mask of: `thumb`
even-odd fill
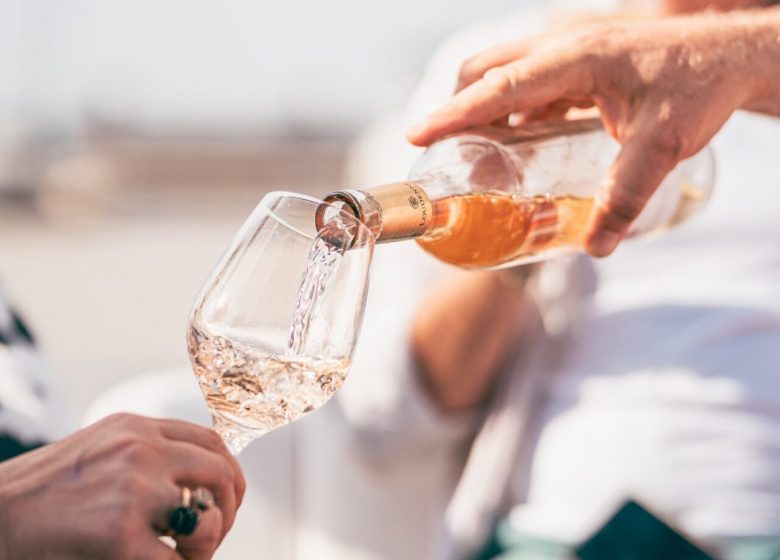
[[[676,135],[670,131],[631,136],[625,140],[619,153],[597,195],[595,204],[585,236],[585,248],[592,256],[603,257],[612,253],[626,234],[631,224],[641,212],[652,195],[669,172],[675,167],[681,156],[682,144]]]

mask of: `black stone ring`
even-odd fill
[[[181,488],[181,505],[177,507],[170,513],[168,527],[164,534],[169,537],[184,536],[191,535],[196,529],[200,519],[200,513],[207,510],[214,502],[213,496],[207,489],[199,487],[192,491],[186,486]]]
[[[172,511],[169,518],[169,527],[165,534],[172,537],[179,536],[187,536],[192,534],[197,527],[200,519],[199,511],[195,508],[188,506],[180,506]]]

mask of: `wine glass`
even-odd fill
[[[231,246],[197,298],[188,326],[188,347],[193,368],[213,419],[214,426],[233,454],[237,454],[252,440],[321,406],[340,388],[346,376],[362,321],[374,240],[370,231],[352,215],[333,207],[326,210],[339,218],[328,222],[339,227],[325,235],[315,227],[315,214],[324,202],[313,198],[288,192],[271,192],[265,196],[235,237]]]

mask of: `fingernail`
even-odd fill
[[[596,257],[605,257],[609,255],[615,250],[621,239],[620,235],[614,232],[601,230],[590,238],[587,244],[588,253]]]

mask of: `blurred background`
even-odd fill
[[[222,1],[186,0],[0,0],[0,289],[26,317],[77,411],[110,384],[133,374],[187,365],[184,328],[194,297],[241,223],[266,191],[281,189],[320,195],[343,184],[343,167],[352,140],[371,122],[404,106],[431,52],[446,36],[476,21],[497,18],[535,2],[519,0],[445,0],[374,2],[355,0]],[[399,138],[388,138],[388,144],[399,145]]]

